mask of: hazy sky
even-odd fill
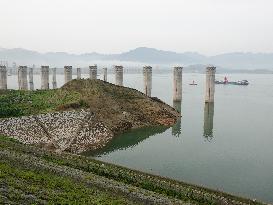
[[[10,48],[19,47],[45,52],[50,51],[62,51],[74,53],[81,53],[94,51],[104,53],[116,53],[142,46],[180,52],[189,51],[195,51],[209,55],[237,51],[266,52],[273,52],[273,0],[0,0],[0,47]]]

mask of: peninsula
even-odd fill
[[[102,147],[116,135],[130,129],[151,126],[156,126],[160,125],[167,126],[174,124],[180,115],[175,109],[156,98],[149,97],[142,93],[134,89],[119,86],[99,80],[81,79],[79,80],[73,80],[65,84],[62,88],[50,90],[22,91],[23,90],[2,90],[0,97],[0,134],[12,137],[25,144],[35,144],[52,150],[79,153],[88,150],[97,149]]]

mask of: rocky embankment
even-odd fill
[[[59,89],[54,90],[36,91],[6,91],[0,95],[0,102],[3,106],[0,109],[0,134],[12,137],[26,144],[34,144],[42,146],[52,150],[62,151],[66,150],[75,153],[79,153],[91,149],[97,149],[102,147],[113,138],[113,136],[132,128],[159,125],[168,126],[175,123],[179,115],[173,108],[156,98],[151,98],[136,90],[112,84],[98,80],[73,80]]]
[[[97,121],[93,113],[87,109],[85,110],[67,111],[36,115],[26,116],[14,118],[0,119],[0,133],[7,136],[10,136],[25,144],[34,144],[58,151],[70,151],[76,153],[84,151],[87,149],[98,149],[109,141],[113,137],[113,133],[101,122]]]

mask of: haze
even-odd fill
[[[269,0],[165,0],[91,0],[18,0],[0,0],[0,24],[1,28],[0,37],[0,47],[11,48],[20,47],[42,52],[53,51],[61,51],[73,53],[82,53],[95,51],[102,53],[118,53],[142,46],[174,51],[178,52],[195,51],[208,55],[213,55],[228,52],[240,51],[247,52],[273,52],[273,1]]]

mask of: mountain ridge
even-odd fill
[[[179,64],[186,66],[197,64],[211,64],[229,69],[243,69],[253,70],[266,69],[273,70],[273,53],[265,53],[257,52],[259,53],[247,52],[233,52],[209,56],[204,55],[197,52],[183,52],[181,53],[172,51],[168,51],[145,47],[139,47],[125,52],[114,54],[104,54],[96,52],[77,54],[62,52],[47,52],[43,53],[22,48],[16,48],[8,49],[0,47],[0,60],[7,61],[11,64],[13,62],[20,64],[32,65],[33,64],[45,64],[55,66],[62,66],[66,64],[85,66],[92,63],[101,62],[121,62],[146,63],[158,65],[170,65]]]

